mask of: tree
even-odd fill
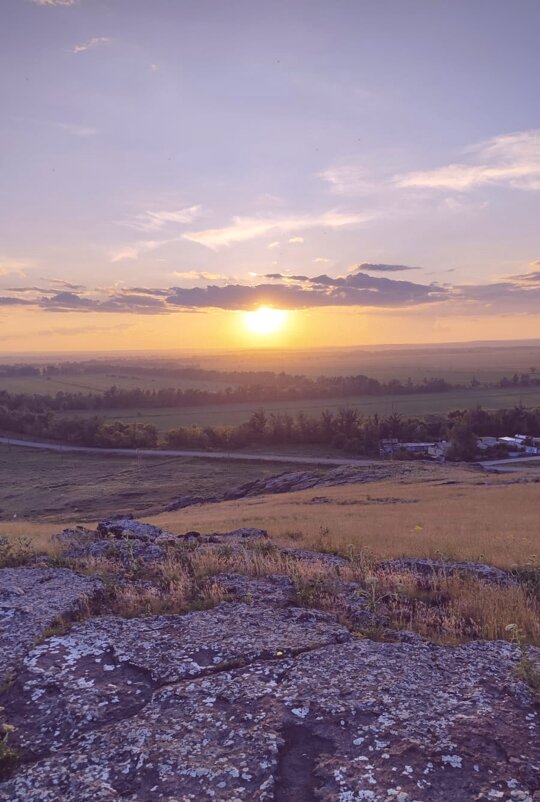
[[[452,429],[450,436],[450,442],[447,454],[447,459],[458,461],[474,460],[477,452],[477,439],[471,427],[465,423],[458,423]]]

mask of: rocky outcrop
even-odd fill
[[[455,647],[356,640],[329,615],[300,609],[226,603],[211,611],[140,619],[100,618],[77,625],[67,634],[47,640],[29,653],[16,683],[1,700],[10,721],[17,726],[16,744],[22,761],[14,775],[0,784],[2,802],[153,802],[159,800],[190,802],[454,802],[469,800],[533,802],[540,763],[537,714],[530,689],[515,677],[518,651],[507,643],[476,643]]]
[[[202,551],[204,565],[235,566],[239,572],[203,574],[207,595],[191,597],[199,612],[126,618],[108,614],[101,580],[66,569],[27,567],[0,570],[0,675],[6,680],[0,692],[0,802],[473,802],[537,802],[540,797],[539,706],[534,677],[540,670],[540,650],[501,642],[478,641],[459,646],[438,646],[414,633],[388,630],[383,598],[374,585],[351,581],[351,562],[343,556],[274,546],[264,530],[245,528],[223,533],[173,533],[126,518],[102,522],[95,531],[79,528],[65,531],[56,537],[64,556],[105,559],[116,587],[167,592],[159,577],[171,571],[176,557],[192,582],[198,573],[189,557]],[[482,582],[503,582],[506,573],[476,564],[412,560],[388,561],[372,567],[374,572],[410,571],[420,577],[468,570]],[[2,723],[15,727],[8,739],[18,759],[2,763]],[[66,630],[46,631],[57,618],[76,619],[82,611],[87,615]],[[271,569],[290,572],[257,576],[265,556]],[[200,611],[200,604],[225,599],[218,607]],[[240,573],[251,557],[252,576]],[[143,566],[167,558],[166,566]],[[241,559],[227,562],[226,555],[239,553]],[[90,603],[102,597],[101,609]]]
[[[317,471],[303,471],[285,472],[271,477],[254,480],[228,490],[221,494],[213,496],[186,495],[175,500],[166,506],[165,511],[173,511],[202,503],[212,503],[264,495],[288,493],[314,488],[363,483],[401,477],[409,474],[411,470],[410,466],[403,464],[381,464],[362,466],[342,466],[325,472]]]
[[[154,525],[140,522],[131,518],[119,518],[99,522],[95,531],[82,527],[64,530],[52,538],[61,546],[63,558],[71,559],[90,558],[98,560],[110,558],[118,560],[126,567],[131,566],[135,560],[147,563],[162,561],[167,556],[166,547],[173,545],[190,544],[200,546],[211,544],[228,544],[234,546],[268,538],[267,531],[259,528],[245,527],[222,533],[212,533],[204,535],[195,531],[178,534],[166,531]]]
[[[382,570],[402,572],[407,571],[425,577],[462,574],[472,576],[482,581],[500,584],[515,584],[514,580],[508,571],[480,563],[472,562],[454,562],[428,559],[410,558],[403,558],[396,560],[391,560],[380,562],[377,567]]]
[[[96,577],[82,576],[70,570],[62,568],[27,568],[17,567],[0,569],[0,684],[5,681],[37,639],[60,618],[69,619],[83,612],[87,607],[103,590],[102,582]]]

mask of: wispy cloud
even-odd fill
[[[188,207],[172,210],[168,210],[154,211],[148,210],[136,215],[132,220],[124,221],[122,224],[141,231],[158,231],[170,225],[183,225],[191,223],[202,214],[202,205],[193,205]]]
[[[204,271],[197,271],[193,270],[191,271],[174,271],[172,275],[176,278],[184,282],[218,281],[223,282],[230,281],[231,277],[220,273],[212,273]]]
[[[31,259],[11,258],[0,258],[0,276],[17,275],[23,277],[25,276],[27,270],[35,266],[35,261]]]
[[[85,334],[90,334],[115,331],[130,329],[133,325],[129,323],[122,323],[120,324],[105,326],[94,326],[90,325],[86,326],[70,327],[55,327],[38,330],[32,333],[32,337],[48,337],[52,335],[70,337]],[[16,340],[28,338],[28,332],[16,332],[18,333],[4,334],[0,335],[0,341]]]
[[[31,0],[35,5],[42,6],[73,6],[78,0]]]
[[[267,248],[270,249],[276,249],[280,247],[280,241],[276,240],[267,245]]]
[[[137,241],[134,244],[123,246],[110,252],[110,258],[112,263],[116,263],[128,260],[137,260],[141,254],[153,251],[171,242],[177,241],[177,238],[165,240],[143,240]]]
[[[69,290],[78,291],[86,289],[84,285],[80,284],[75,284],[61,279],[46,277],[41,277],[40,280],[48,283],[60,288]]]
[[[340,165],[332,166],[319,173],[317,177],[321,178],[329,184],[331,192],[338,195],[347,196],[355,196],[373,188],[373,182],[367,175],[364,167],[356,164],[342,164]]]
[[[422,268],[404,265],[384,264],[362,263],[357,268],[358,271],[377,272],[399,272],[422,269]]]
[[[183,235],[183,239],[197,243],[213,250],[218,250],[223,247],[256,239],[274,232],[287,233],[297,230],[317,228],[327,228],[332,229],[341,227],[358,225],[372,219],[372,215],[343,212],[337,211],[331,211],[316,215],[289,216],[277,218],[251,217],[234,217],[231,224],[222,228],[217,228],[188,232]]]
[[[107,37],[93,37],[85,42],[74,46],[69,52],[74,55],[93,49],[108,45],[112,43],[114,39]]]
[[[305,240],[304,239],[303,237],[297,236],[295,237],[289,238],[289,241],[288,239],[289,244],[303,244]]]
[[[98,129],[93,126],[85,125],[77,123],[49,120],[38,119],[31,117],[13,115],[10,119],[17,123],[21,123],[26,126],[35,126],[59,129],[71,134],[75,136],[84,137],[92,136],[98,133]]]
[[[503,185],[522,190],[540,190],[540,129],[531,130],[499,136],[468,149],[470,156],[470,162],[456,163],[425,171],[413,172],[396,177],[395,182],[397,186],[407,188],[443,189],[464,192],[486,185]]]
[[[50,123],[58,128],[62,129],[75,136],[84,137],[88,137],[96,135],[98,133],[98,129],[94,127],[90,126],[86,126],[77,124],[57,122],[58,123]]]

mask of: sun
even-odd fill
[[[244,313],[244,322],[248,330],[252,333],[257,335],[266,336],[274,334],[280,331],[286,322],[287,312],[283,310],[274,309],[267,306],[262,306],[255,310]]]

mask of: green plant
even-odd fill
[[[524,634],[516,624],[510,624],[506,628],[512,642],[519,648],[520,654],[519,662],[515,670],[516,677],[526,683],[531,689],[536,703],[540,705],[540,667],[536,662],[531,659],[525,640]]]
[[[385,590],[380,588],[380,584],[378,578],[373,575],[365,578],[366,588],[360,588],[356,590],[356,594],[366,600],[369,609],[375,617],[379,615],[381,606],[384,602],[397,596],[394,591]]]
[[[9,746],[9,737],[15,730],[14,726],[6,722],[0,724],[0,777],[4,777],[13,767],[17,760],[17,753]],[[4,708],[0,708],[0,714],[3,712]]]

